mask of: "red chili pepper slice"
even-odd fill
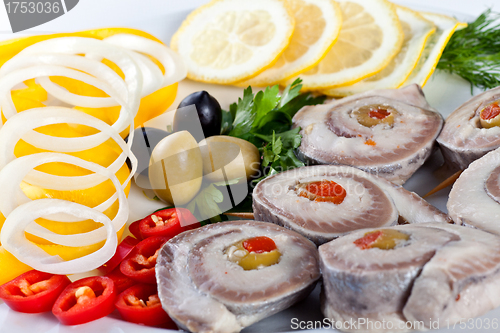
[[[177,329],[175,324],[163,309],[159,299],[156,286],[148,284],[138,284],[127,289],[119,295],[115,304],[116,307],[123,319],[130,322],[151,326],[160,326],[168,328]]]
[[[255,237],[245,240],[242,244],[245,249],[250,252],[259,253],[270,252],[277,249],[275,242],[270,238],[265,236],[257,236],[259,237]]]
[[[114,269],[114,270],[104,276],[108,277],[113,280],[113,282],[116,288],[117,294],[118,294],[129,288],[134,285],[138,283],[137,282],[131,278],[125,275],[121,272],[120,267],[118,267]]]
[[[125,260],[120,264],[120,269],[123,274],[139,282],[154,284],[156,283],[155,268],[157,258],[159,251],[163,245],[170,239],[166,237],[149,237],[139,243]]]
[[[72,283],[66,275],[56,275],[35,270],[31,270],[0,286],[0,298],[12,309],[19,312],[30,313],[38,313],[50,311],[54,303],[65,287]]]
[[[134,238],[128,235],[118,246],[116,250],[115,255],[107,262],[97,269],[102,273],[106,274],[112,271],[120,265],[120,264],[140,241],[140,240]]]
[[[161,236],[171,238],[185,231],[194,229],[200,227],[201,225],[189,210],[184,208],[170,208],[168,209],[160,210],[148,216],[142,220],[139,225],[140,234],[145,238],[155,236]]]
[[[61,323],[67,325],[77,325],[89,322],[103,317],[113,312],[117,293],[112,278],[101,276],[95,276],[91,277],[85,278],[76,281],[67,286],[56,301],[51,311]]]
[[[138,220],[129,225],[129,230],[131,234],[139,240],[143,240],[144,239],[140,232],[140,222],[143,220]]]

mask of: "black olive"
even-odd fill
[[[169,132],[160,129],[149,127],[140,127],[134,130],[134,139],[131,149],[138,161],[138,167],[136,172],[148,177],[148,170],[151,154],[155,146],[164,138],[170,134]],[[131,170],[131,164],[129,159],[127,157],[127,165]],[[125,139],[126,142],[128,142],[128,135]]]
[[[181,101],[174,117],[173,126],[174,132],[185,130],[191,133],[198,143],[205,138],[216,135],[220,135],[222,118],[222,112],[221,107],[217,100],[206,91],[199,91],[189,95]],[[198,123],[198,118],[201,125],[202,133],[200,130]],[[187,106],[194,105],[195,108]]]

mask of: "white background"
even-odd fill
[[[68,31],[76,31],[101,27],[123,25],[126,21],[128,26],[134,26],[136,22],[142,28],[145,19],[151,20],[157,26],[163,24],[167,26],[170,22],[161,22],[162,17],[168,14],[182,12],[210,1],[208,0],[80,0],[78,4],[69,12],[54,20],[20,33],[12,34],[5,7],[0,4],[0,39],[6,39],[27,33],[31,34],[50,33]],[[424,7],[431,6],[444,13],[452,14],[459,13],[465,13],[476,16],[489,7],[500,11],[500,0],[395,0],[396,3],[400,2],[415,7]],[[158,30],[152,27],[150,32],[158,32]]]

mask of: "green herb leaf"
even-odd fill
[[[280,86],[276,85],[272,87],[268,87],[263,91],[258,92],[255,97],[254,102],[253,109],[255,114],[255,118],[253,128],[258,128],[262,125],[262,121],[265,119],[266,115],[276,107],[280,100],[279,87]]]
[[[471,85],[471,94],[473,85],[483,89],[488,89],[496,87],[500,85],[500,14],[493,12],[489,9],[484,12],[473,22],[463,29],[455,32],[446,46],[436,68],[456,74],[468,81]]]
[[[236,108],[233,106],[230,107],[230,112],[235,113],[234,118],[233,127],[229,134],[229,135],[237,137],[244,134],[249,132],[252,128],[255,117],[255,113],[253,109],[254,97],[251,86],[244,90],[244,94],[243,99],[239,98]]]
[[[297,78],[291,85],[287,86],[284,90],[280,101],[279,108],[281,108],[292,100],[296,97],[300,95],[300,91],[302,87],[301,82],[303,81],[299,78]]]
[[[292,125],[292,118],[303,106],[323,103],[326,98],[325,96],[314,97],[309,93],[301,94],[301,80],[297,79],[280,94],[278,86],[269,87],[253,96],[251,88],[245,89],[243,99],[239,99],[237,104],[231,104],[229,112],[233,115],[234,121],[229,135],[249,141],[258,147],[262,158],[263,176],[253,182],[257,182],[271,175],[293,168],[305,165],[294,155],[294,150],[300,146],[301,139],[300,128],[290,129]]]
[[[213,217],[222,213],[222,212],[217,204],[222,202],[224,198],[222,192],[215,187],[214,184],[211,184],[201,190],[193,200],[188,204],[186,208],[190,210],[200,220],[205,220]]]
[[[234,120],[231,112],[229,111],[222,110],[221,132],[222,133],[219,134],[224,135],[230,132],[232,128],[233,120]]]

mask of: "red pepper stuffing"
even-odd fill
[[[310,183],[305,187],[306,193],[305,191],[300,194],[300,196],[309,197],[307,191],[315,196],[314,201],[325,202],[331,202],[335,204],[341,204],[345,198],[346,194],[345,189],[340,185],[332,181],[323,180]]]
[[[0,286],[0,298],[12,309],[19,312],[30,313],[38,313],[50,311],[54,303],[65,287],[71,283],[67,276],[63,275],[55,275],[34,270],[31,270]]]
[[[52,309],[53,313],[60,322],[66,325],[77,325],[89,322],[106,316],[113,312],[117,293],[112,279],[101,276],[95,276],[78,280],[67,286],[56,301]]]
[[[168,328],[176,329],[176,325],[162,308],[158,295],[156,286],[148,284],[138,284],[127,289],[119,295],[115,304],[116,307],[123,319],[130,322],[151,326],[160,326]]]
[[[488,120],[492,119],[496,117],[500,114],[500,105],[499,107],[498,103],[492,103],[483,109],[480,114],[480,118],[483,120]]]
[[[139,282],[155,284],[156,283],[155,270],[156,261],[161,247],[170,239],[166,237],[149,237],[137,244],[130,254],[121,264],[120,269],[123,274]]]
[[[120,264],[140,241],[140,240],[134,238],[129,236],[127,236],[118,246],[116,250],[115,254],[110,260],[100,267],[98,268],[104,275],[112,271],[120,265]]]
[[[354,241],[354,244],[363,250],[365,250],[371,248],[371,245],[376,242],[378,238],[379,238],[383,235],[383,231],[376,231],[374,232],[368,233],[364,235],[365,236]]]
[[[374,109],[369,111],[369,117],[380,120],[385,118],[390,115],[390,112],[385,109]]]
[[[242,244],[245,249],[250,252],[259,253],[270,252],[277,249],[275,242],[270,238],[265,236],[257,236],[259,237],[255,237],[245,240]]]
[[[169,208],[154,213],[141,220],[139,226],[139,230],[142,237],[145,238],[155,236],[159,236],[171,238],[185,231],[194,229],[200,227],[201,225],[189,210],[184,208]]]

